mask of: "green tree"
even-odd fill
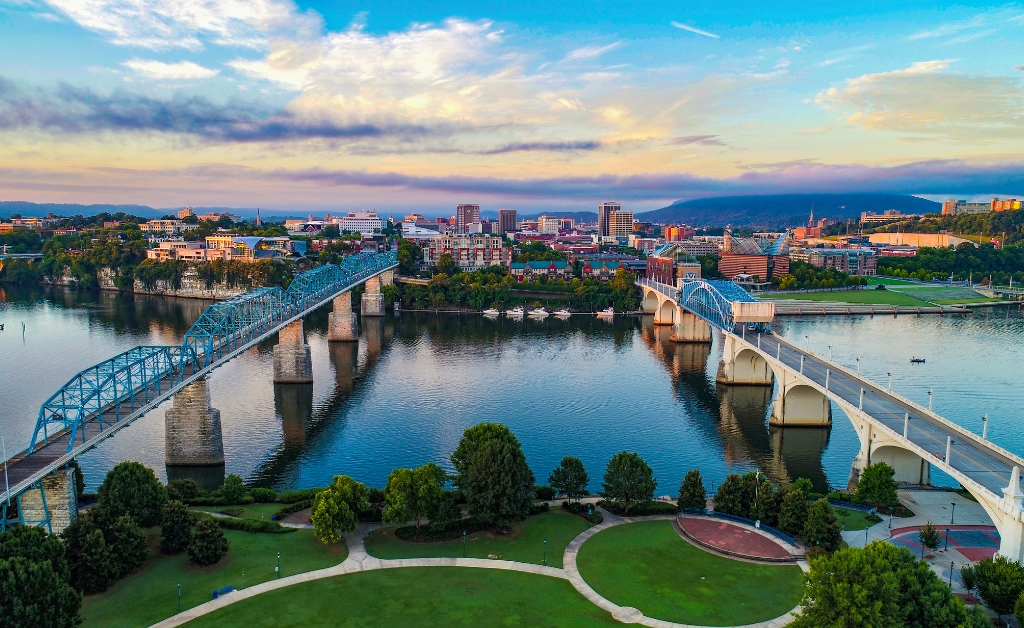
[[[793,483],[789,490],[801,490],[807,496],[814,492],[813,482],[806,478],[798,478]]]
[[[447,252],[440,254],[438,259],[437,268],[437,273],[446,275],[450,277],[458,271],[458,268],[451,254]]]
[[[894,506],[899,503],[897,495],[897,485],[894,480],[895,470],[883,461],[866,466],[861,473],[857,486],[857,496],[866,501],[890,506]]]
[[[749,505],[751,501],[747,494],[747,489],[740,475],[735,473],[729,475],[719,486],[714,497],[714,511],[745,517],[749,516]]]
[[[143,527],[151,527],[159,522],[161,510],[167,499],[166,490],[156,477],[152,470],[138,462],[128,461],[118,464],[109,471],[98,490],[99,506],[111,520],[124,515],[129,515]]]
[[[35,628],[43,626],[55,628],[72,628],[82,623],[80,612],[82,600],[81,594],[69,585],[67,579],[54,570],[52,563],[45,560],[34,560],[21,556],[0,558],[0,618],[5,628]]]
[[[229,543],[222,530],[212,518],[204,517],[195,523],[187,549],[188,556],[191,562],[201,566],[208,566],[216,563],[228,552]]]
[[[783,498],[778,520],[779,529],[793,536],[803,536],[809,512],[806,494],[801,489],[791,489]]]
[[[702,510],[706,508],[707,500],[707,493],[700,470],[698,469],[693,469],[688,471],[683,480],[680,487],[677,503],[680,508],[691,509],[698,509]]]
[[[805,582],[801,613],[791,625],[798,628],[973,628],[990,625],[977,611],[970,611],[923,561],[918,561],[908,549],[877,540],[864,548],[847,548],[812,560]]]
[[[517,439],[510,440],[495,438],[485,440],[473,456],[466,471],[464,483],[470,512],[481,517],[485,521],[504,529],[516,521],[524,520],[529,514],[533,502],[534,476],[528,465]]]
[[[311,521],[314,527],[314,535],[326,544],[339,542],[341,538],[339,532],[352,532],[358,523],[358,513],[370,507],[368,499],[369,492],[366,486],[346,475],[338,475],[334,477],[333,483],[318,493],[313,499]]]
[[[927,522],[925,526],[923,526],[919,532],[919,539],[923,546],[934,551],[941,543],[941,536],[935,528],[931,524],[931,522]]]
[[[462,519],[462,512],[459,502],[459,494],[454,491],[443,491],[438,503],[438,506],[434,515],[431,519],[431,524],[435,529],[442,530],[446,528],[450,525]]]
[[[451,455],[450,459],[457,473],[454,483],[460,488],[465,489],[462,483],[471,461],[484,442],[494,439],[503,440],[520,447],[519,441],[507,426],[497,423],[480,423],[465,430],[463,436],[458,445]]]
[[[112,521],[106,532],[106,538],[112,561],[116,566],[117,578],[122,577],[138,568],[144,563],[148,555],[148,548],[146,535],[129,515],[123,515]]]
[[[406,275],[414,275],[419,269],[419,264],[423,256],[421,248],[410,240],[400,238],[398,242],[398,251],[397,255],[399,264],[400,273]]]
[[[241,503],[246,494],[246,489],[243,481],[241,477],[235,474],[229,474],[225,479],[220,491],[225,501],[229,504],[236,504]]]
[[[602,486],[606,498],[623,507],[624,511],[627,515],[631,506],[649,501],[653,498],[657,482],[653,475],[653,470],[637,453],[624,451],[613,456],[608,462]]]
[[[803,534],[803,540],[809,547],[821,547],[829,552],[834,552],[840,548],[842,540],[840,525],[831,506],[826,499],[819,499],[810,506]]]
[[[168,499],[186,503],[190,500],[200,496],[201,492],[195,481],[189,478],[182,478],[169,482],[167,486]]]
[[[998,555],[993,558],[985,558],[978,562],[972,567],[963,567],[962,575],[965,571],[974,583],[979,596],[985,605],[1000,616],[1006,615],[1014,611],[1014,606],[1024,591],[1024,567],[1019,563],[1002,556]]]
[[[438,466],[432,462],[415,469],[393,469],[384,490],[386,506],[383,515],[383,521],[391,523],[402,524],[414,519],[416,528],[420,527],[423,518],[432,518],[436,514],[448,475]]]
[[[171,500],[162,508],[161,533],[161,551],[166,554],[176,554],[185,550],[191,537],[192,529],[195,523],[195,517],[181,501]]]
[[[105,591],[118,577],[118,567],[109,550],[103,532],[90,516],[80,516],[67,527],[61,534],[67,548],[67,553],[70,570],[70,585],[87,594]]]
[[[572,456],[565,456],[560,463],[549,475],[549,483],[558,495],[563,495],[572,501],[577,501],[587,494],[587,488],[589,484],[589,478],[581,460]]]

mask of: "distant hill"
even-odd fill
[[[868,211],[879,213],[888,209],[896,209],[904,213],[935,213],[941,211],[941,204],[909,195],[885,194],[788,194],[784,195],[741,196],[709,198],[677,202],[667,207],[635,215],[637,220],[663,222],[682,222],[696,226],[719,226],[730,224],[735,226],[777,228],[792,227],[806,224],[813,204],[815,219],[830,218],[839,221],[860,217],[861,212]]]
[[[88,205],[57,203],[35,203],[23,201],[0,201],[0,217],[8,217],[13,214],[20,214],[26,217],[43,217],[50,213],[57,215],[66,216],[82,215],[89,216],[105,212],[112,213],[123,212],[127,214],[150,218],[158,218],[170,210],[159,210],[151,207],[138,205],[123,205],[101,204]]]

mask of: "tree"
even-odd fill
[[[919,539],[923,546],[934,551],[941,544],[941,536],[929,522],[919,530]]]
[[[608,499],[624,508],[624,512],[628,515],[629,508],[636,504],[652,500],[657,483],[650,466],[636,453],[623,451],[611,458],[607,466],[603,484],[604,496]]]
[[[529,515],[533,500],[534,476],[528,465],[517,439],[510,440],[494,438],[484,441],[472,458],[466,471],[464,485],[470,512],[481,517],[484,521],[504,529],[513,523],[524,519]]]
[[[706,508],[707,498],[707,493],[703,481],[701,473],[699,469],[691,469],[685,476],[679,490],[679,495],[677,503],[680,508],[689,509],[698,509],[702,510]]]
[[[130,515],[140,526],[147,527],[155,525],[159,522],[162,506],[167,500],[166,490],[156,477],[152,470],[138,462],[128,461],[117,464],[108,472],[98,491],[99,506],[112,520],[123,515]]]
[[[357,482],[347,475],[334,476],[333,483],[318,493],[313,499],[311,516],[310,520],[314,527],[314,535],[326,544],[339,542],[341,538],[338,532],[352,532],[358,523],[358,512],[369,509],[368,490],[364,484]]]
[[[187,547],[187,551],[190,561],[201,566],[207,566],[217,563],[227,552],[229,548],[229,542],[221,529],[213,519],[208,517],[203,517],[195,524]]]
[[[56,535],[48,534],[41,527],[19,526],[0,534],[0,615],[3,625],[15,628],[33,628],[37,626],[52,626],[60,628],[69,628],[79,625],[82,620],[79,613],[82,601],[81,594],[69,585],[70,572],[64,545]]]
[[[998,555],[993,558],[984,558],[971,567],[963,567],[962,574],[966,572],[975,585],[979,596],[985,605],[1000,616],[1008,614],[1014,611],[1014,606],[1024,591],[1024,568],[1017,562],[1002,556]]]
[[[111,523],[105,535],[112,561],[115,565],[118,578],[132,572],[144,563],[148,555],[148,547],[146,535],[129,515],[122,515]]]
[[[72,470],[75,482],[76,494],[76,498],[80,500],[85,492],[86,484],[83,473],[77,461],[73,460],[67,464]]]
[[[61,535],[66,545],[70,572],[70,584],[80,591],[89,594],[104,591],[118,578],[118,565],[113,559],[108,548],[103,532],[90,516],[80,516],[65,529]]]
[[[229,504],[236,504],[241,503],[246,494],[246,489],[243,481],[241,477],[235,474],[229,474],[225,479],[220,491],[225,502]]]
[[[454,480],[455,485],[465,490],[462,483],[471,461],[484,442],[493,439],[503,440],[520,447],[519,441],[507,426],[497,423],[480,423],[465,430],[463,436],[458,445],[451,455],[450,459],[458,474]]]
[[[581,460],[572,456],[565,456],[559,465],[549,474],[549,483],[558,495],[565,495],[571,501],[577,501],[587,494],[587,487],[589,483],[588,475]]]
[[[186,503],[190,500],[200,496],[201,492],[195,481],[189,478],[182,478],[169,482],[167,486],[168,499]]]
[[[803,536],[809,512],[806,494],[801,489],[792,489],[784,496],[778,519],[779,528],[784,532],[793,536]]]
[[[826,499],[819,499],[810,506],[803,534],[804,543],[812,547],[818,546],[829,552],[834,552],[840,548],[842,541],[840,525],[831,506]]]
[[[420,527],[421,519],[435,516],[443,491],[443,487],[448,479],[447,474],[438,466],[431,462],[416,469],[393,469],[384,490],[386,507],[383,513],[383,520],[390,523],[403,524],[411,519],[415,521],[416,529]]]
[[[437,509],[434,515],[431,519],[431,525],[437,529],[442,530],[446,528],[450,525],[462,519],[462,512],[459,502],[459,494],[454,491],[444,491],[440,497]]]
[[[849,548],[812,560],[805,582],[801,613],[791,625],[797,628],[973,628],[989,625],[977,611],[970,611],[923,561],[918,561],[908,549],[877,540],[864,548]]]
[[[866,501],[889,506],[896,506],[899,502],[897,495],[897,485],[894,480],[895,470],[883,461],[866,466],[861,473],[857,486],[857,496]]]
[[[748,516],[748,500],[743,480],[739,475],[734,473],[729,475],[719,486],[714,499],[714,511],[744,517]]]
[[[790,490],[799,490],[803,491],[805,495],[809,495],[814,492],[813,482],[806,478],[797,478],[790,487]]]
[[[161,533],[161,551],[166,554],[176,554],[185,550],[191,537],[192,529],[195,523],[195,517],[181,501],[171,500],[162,508]]]
[[[451,254],[452,253],[445,252],[440,255],[438,259],[437,268],[438,273],[450,276],[454,275],[459,270]]]

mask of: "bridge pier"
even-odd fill
[[[666,326],[673,325],[676,311],[679,308],[675,302],[662,296],[658,293],[660,298],[660,302],[654,312],[654,326]]]
[[[711,330],[711,326],[705,321],[699,317],[683,309],[677,305],[670,337],[671,342],[690,343],[712,343]]]
[[[774,374],[768,362],[755,351],[745,348],[732,334],[725,334],[722,360],[719,365],[716,379],[718,383],[729,385],[740,385],[771,386],[774,382]]]
[[[895,470],[894,481],[923,486],[931,485],[930,472],[931,466],[929,462],[915,453],[903,447],[885,433],[876,428],[869,422],[852,415],[851,419],[857,431],[861,446],[857,456],[852,463],[849,487],[856,488],[860,474],[866,466],[883,461]]]
[[[769,421],[770,425],[789,427],[823,427],[832,425],[831,401],[825,395],[814,388],[803,383],[791,374],[787,375],[786,369],[782,369],[779,378],[779,388],[778,393],[773,401]]]
[[[313,384],[274,384],[274,392],[275,410],[281,420],[282,430],[285,448],[290,449],[300,447],[305,443],[307,426],[312,417],[313,409]]]
[[[341,294],[333,300],[333,311],[328,314],[328,331],[327,338],[329,342],[357,342],[359,336],[357,319],[351,305],[351,290]]]
[[[362,296],[361,303],[361,312],[363,317],[372,316],[383,316],[385,312],[383,298],[381,291],[381,285],[391,285],[393,282],[393,271],[387,271],[365,281],[365,291]]]
[[[165,461],[167,466],[208,466],[225,465],[220,411],[210,407],[210,394],[207,380],[202,378],[184,388],[174,396],[173,406],[165,412]]]
[[[77,495],[73,470],[65,467],[43,477],[38,487],[29,490],[17,497],[20,523],[27,525],[45,525],[51,533],[58,534],[68,527],[77,517]]]
[[[310,346],[304,340],[302,319],[301,319],[279,330],[279,343],[273,348],[274,366],[274,383],[287,383],[292,384],[313,382]]]

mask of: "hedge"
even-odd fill
[[[214,494],[198,497],[187,500],[189,506],[221,506],[244,505],[254,504],[255,500],[251,495],[247,495],[236,503],[230,503],[221,496]]]
[[[305,501],[310,501],[314,498],[316,494],[325,489],[321,488],[313,488],[282,492],[278,494],[277,499],[278,503],[288,504]]]
[[[613,502],[606,500],[600,500],[598,505],[612,513],[621,516],[642,516],[659,515],[676,514],[681,510],[678,505],[654,500],[644,503],[640,503],[632,505],[627,515],[625,508]]]
[[[273,516],[274,520],[280,520],[291,514],[298,512],[307,508],[311,508],[312,504],[312,500],[305,500],[303,501],[298,501],[287,505],[277,510]]]
[[[217,517],[213,518],[220,527],[226,529],[242,531],[253,533],[282,534],[295,532],[296,528],[285,527],[274,521],[234,518],[226,518]]]

